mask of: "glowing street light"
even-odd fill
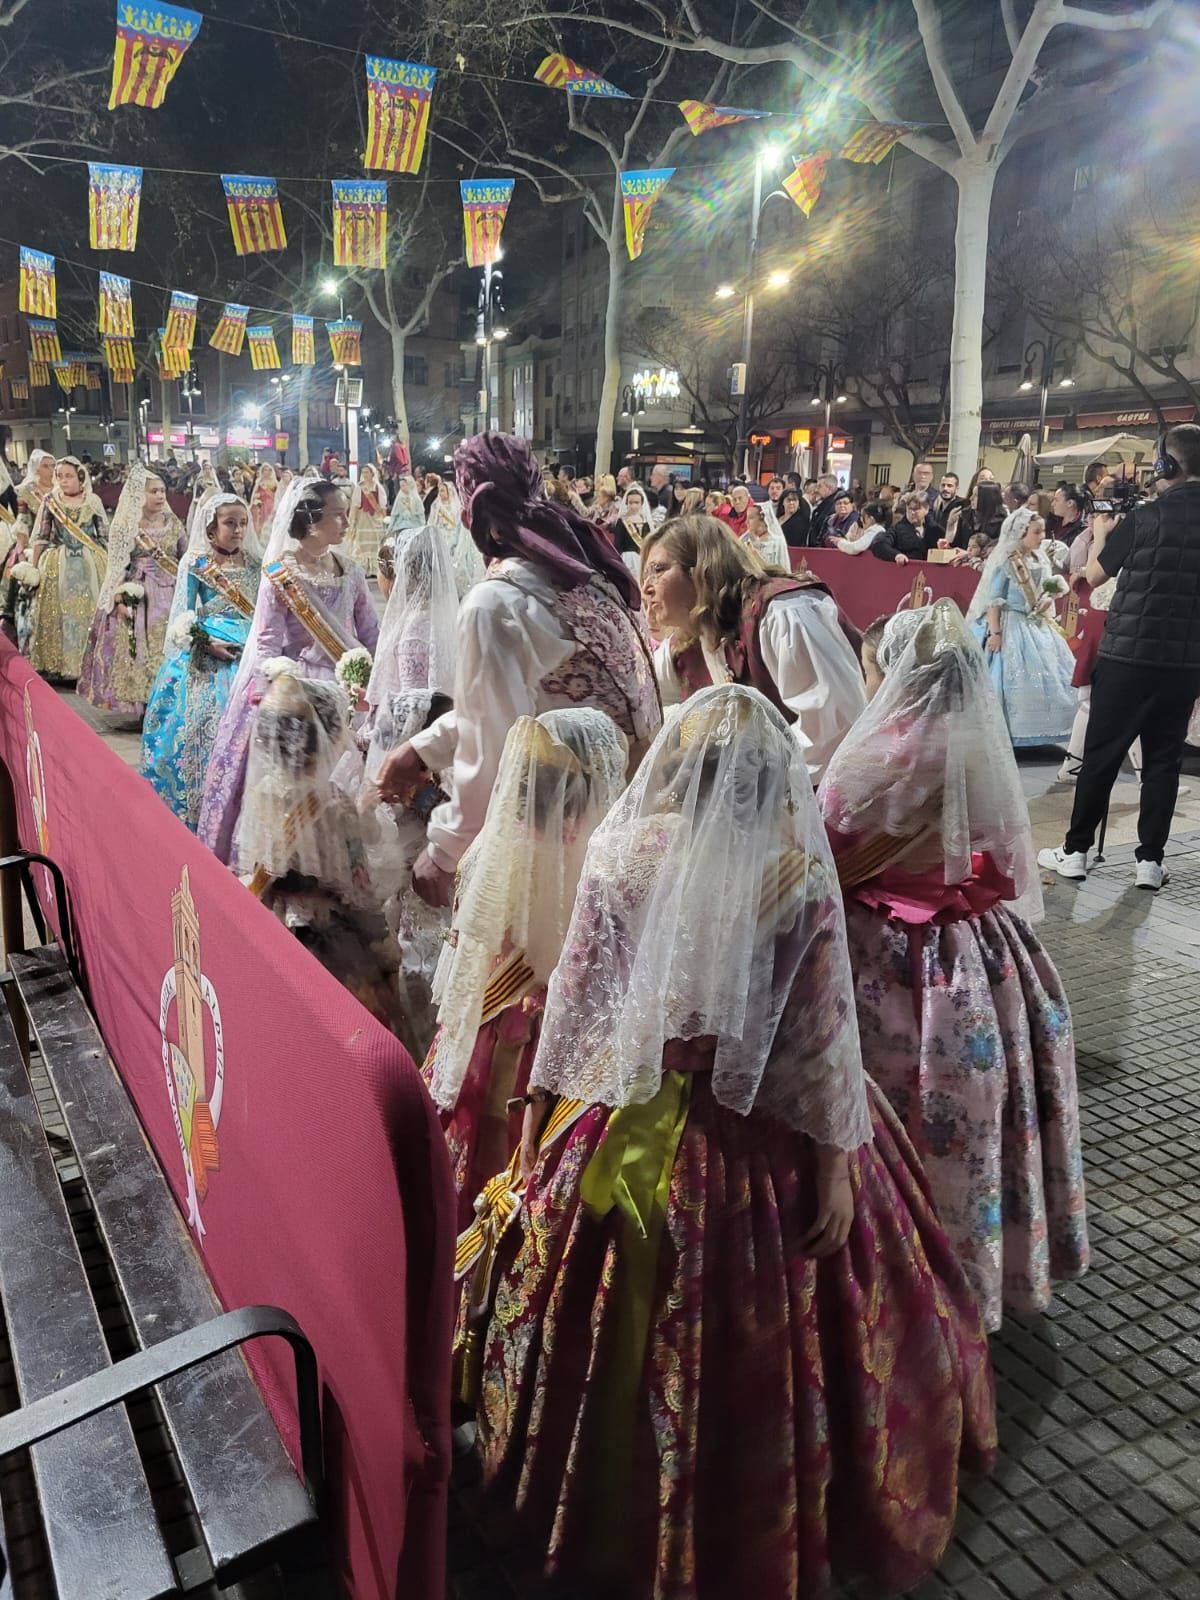
[[[731,298],[735,295],[736,289],[732,284],[726,283],[719,285],[715,292],[715,298],[722,300],[726,300]]]
[[[775,270],[770,273],[767,278],[767,286],[773,289],[780,289],[786,287],[790,282],[790,274],[782,270]]]

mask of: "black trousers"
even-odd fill
[[[1082,764],[1077,780],[1071,820],[1064,847],[1069,852],[1087,851],[1093,843],[1125,754],[1137,737],[1142,743],[1142,779],[1136,859],[1162,863],[1176,801],[1186,732],[1194,702],[1200,694],[1200,670],[1119,664],[1102,658],[1096,665]]]

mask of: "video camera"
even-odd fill
[[[1085,495],[1085,514],[1096,513],[1120,517],[1131,511],[1146,498],[1146,492],[1136,479],[1121,476],[1114,477],[1108,496],[1104,498],[1095,498],[1089,494]]]

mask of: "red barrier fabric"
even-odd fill
[[[443,1593],[455,1213],[446,1147],[425,1088],[405,1051],[180,824],[141,778],[118,758],[6,643],[0,646],[0,756],[12,777],[21,843],[56,860],[66,877],[86,979],[99,1025],[224,1306],[273,1302],[293,1313],[314,1345],[321,1371],[331,1513],[342,1581],[353,1600],[440,1600]],[[286,1346],[256,1344],[248,1358],[293,1459],[299,1459],[294,1380]]]
[[[845,615],[861,631],[879,616],[894,612],[910,594],[916,573],[922,574],[934,600],[945,597],[953,598],[965,614],[977,586],[979,574],[972,569],[915,561],[903,566],[882,561],[867,552],[859,556],[848,555],[836,550],[791,548],[792,569],[798,568],[803,558],[814,575],[827,584]]]

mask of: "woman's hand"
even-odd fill
[[[550,1100],[549,1095],[543,1100],[530,1102],[525,1105],[519,1151],[519,1175],[522,1182],[527,1182],[534,1172],[538,1161],[540,1136],[549,1110]]]
[[[999,653],[1002,648],[1002,635],[998,632],[989,630],[986,646],[989,652],[994,653]]]
[[[119,602],[115,607],[116,615],[122,620],[127,622],[131,620],[134,614],[132,610],[128,605]]]
[[[957,532],[961,518],[962,507],[956,507],[951,512],[947,520],[946,528],[947,536],[947,543],[952,543]]]
[[[909,561],[908,557],[899,551],[894,558],[895,564],[900,565],[907,565]]]
[[[223,641],[209,638],[206,645],[207,653],[218,661],[227,662],[236,661],[239,652]]]
[[[801,1242],[801,1249],[810,1256],[820,1259],[833,1255],[846,1244],[854,1214],[854,1197],[850,1181],[848,1157],[846,1152],[831,1146],[816,1145],[817,1182],[817,1217]]]
[[[380,768],[377,779],[380,795],[384,802],[394,804],[405,804],[413,797],[430,776],[424,761],[409,741],[386,756]]]

